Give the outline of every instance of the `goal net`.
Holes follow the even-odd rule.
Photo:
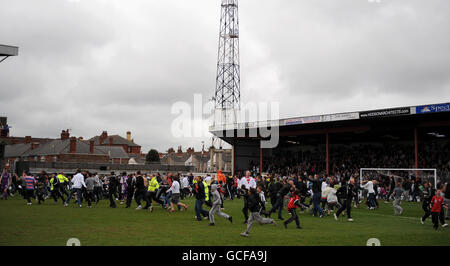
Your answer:
[[[437,169],[421,169],[407,168],[403,169],[399,168],[360,168],[360,180],[361,184],[366,180],[370,179],[374,179],[383,184],[389,185],[392,177],[396,182],[399,181],[408,179],[413,181],[419,180],[420,183],[419,186],[424,184],[427,182],[431,183],[434,188],[436,189],[438,181],[437,178]]]

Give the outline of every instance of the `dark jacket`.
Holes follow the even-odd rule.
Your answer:
[[[341,199],[343,199],[352,200],[352,199],[356,192],[355,193],[355,188],[352,184],[348,183],[344,183],[338,190],[337,193],[337,197]]]
[[[205,200],[205,190],[203,182],[197,182],[194,186],[194,190],[195,198],[198,200]]]
[[[128,177],[126,181],[127,185],[127,191],[129,192],[133,192],[135,187],[135,183],[132,177],[129,177],[129,179]]]
[[[295,185],[298,190],[300,191],[300,195],[302,196],[306,196],[306,195],[308,191],[307,186],[305,182],[297,182]]]
[[[313,193],[316,194],[321,194],[322,190],[322,188],[321,190],[322,183],[321,179],[316,179],[318,180],[307,178],[309,181],[313,183],[312,188]]]
[[[287,195],[290,191],[291,189],[291,185],[288,183],[284,185],[283,186],[278,193],[278,196],[283,197]]]
[[[228,177],[226,180],[227,185],[232,186],[234,186],[235,182],[234,183],[234,178],[232,177]]]
[[[110,176],[109,179],[109,190],[113,191],[117,190],[118,187],[120,183],[119,182],[118,178],[115,176]]]
[[[355,186],[350,183],[349,182],[346,186],[347,190],[346,188],[346,196],[347,200],[352,200],[352,199],[357,192],[356,193]]]
[[[137,176],[136,179],[136,190],[141,192],[144,191],[145,191],[144,180],[142,176]]]
[[[278,182],[272,182],[274,183],[270,183],[268,187],[269,194],[268,196],[272,198],[276,198],[276,196],[279,191],[282,187],[282,184]]]
[[[447,182],[446,187],[446,189],[444,193],[444,197],[448,199],[450,199],[450,182]]]
[[[251,212],[259,212],[261,209],[263,205],[261,201],[261,199],[259,195],[257,194],[250,194],[247,200],[248,204],[248,208],[250,211]]]
[[[423,207],[425,208],[429,208],[429,206],[433,197],[435,194],[435,189],[431,188],[424,188],[423,192],[424,194]]]

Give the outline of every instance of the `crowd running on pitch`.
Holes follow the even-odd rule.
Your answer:
[[[188,205],[182,202],[185,198],[196,197],[194,209],[197,220],[209,219],[209,226],[215,226],[215,214],[233,223],[233,218],[224,212],[224,200],[243,199],[243,208],[244,224],[247,224],[247,230],[240,235],[248,237],[253,223],[277,225],[275,220],[270,218],[275,212],[286,228],[290,223],[295,221],[296,228],[301,229],[297,208],[302,213],[308,211],[315,216],[333,215],[336,220],[342,215],[346,215],[349,222],[354,222],[351,214],[352,201],[357,209],[365,197],[368,210],[376,210],[379,206],[377,199],[382,199],[387,203],[393,198],[394,215],[401,215],[403,211],[401,204],[401,200],[417,201],[416,197],[411,197],[402,186],[404,180],[392,176],[388,178],[387,190],[380,189],[379,182],[376,178],[370,178],[359,185],[358,179],[352,177],[347,180],[341,180],[333,176],[305,175],[275,176],[253,177],[251,171],[246,171],[242,178],[226,176],[219,170],[217,175],[202,177],[175,173],[161,174],[125,173],[117,175],[113,172],[106,176],[79,170],[72,176],[66,176],[63,172],[48,174],[43,171],[37,175],[24,172],[21,177],[4,169],[0,179],[2,200],[7,200],[8,196],[13,196],[17,193],[27,200],[27,205],[31,206],[33,198],[40,204],[50,198],[57,204],[60,198],[65,207],[69,206],[71,199],[76,197],[76,203],[81,209],[83,200],[87,202],[87,207],[91,208],[102,199],[108,199],[112,208],[117,208],[116,201],[127,208],[131,207],[133,200],[138,204],[136,210],[154,211],[154,203],[171,212],[188,210]],[[420,198],[424,214],[419,220],[423,224],[431,216],[434,229],[438,230],[440,222],[443,228],[448,226],[445,220],[449,220],[448,204],[450,200],[450,182],[438,184],[436,190],[431,183],[423,181],[420,186]],[[286,221],[282,216],[282,211],[285,206],[291,216]],[[267,199],[270,199],[271,208],[268,208]],[[209,211],[204,209],[204,205],[210,207]]]

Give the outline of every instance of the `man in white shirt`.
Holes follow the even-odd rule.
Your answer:
[[[254,178],[252,176],[251,178],[251,173],[250,171],[246,171],[246,176],[245,176],[240,179],[239,186],[239,187],[241,190],[243,186],[245,188],[244,193],[244,203],[243,212],[245,219],[244,223],[247,223],[248,217],[248,209],[249,211],[248,204],[248,199],[247,194],[248,196],[248,190],[251,188],[255,188],[256,190],[256,182]]]
[[[190,192],[189,180],[187,176],[184,176],[181,180],[181,199],[184,199],[188,194],[189,196]]]
[[[67,207],[73,194],[76,193],[77,195],[78,204],[80,208],[82,207],[81,203],[82,195],[82,188],[85,187],[86,189],[86,185],[84,181],[84,176],[82,175],[80,170],[77,170],[75,176],[74,175],[71,181],[72,185],[70,194],[64,205],[65,206]]]
[[[375,200],[374,182],[377,182],[375,181],[370,180],[365,184],[360,186],[363,188],[368,190],[368,201],[369,209],[371,210],[375,209],[375,203],[374,198]],[[364,182],[366,182],[365,180]]]
[[[245,177],[242,177],[238,185],[239,185],[241,188],[243,184],[248,191],[251,188],[255,188],[256,190],[256,183],[255,179],[251,176],[251,172],[249,171],[247,171]]]
[[[170,212],[174,212],[175,211],[174,207],[175,205],[179,206],[184,207],[185,210],[187,210],[187,205],[181,202],[180,201],[180,190],[179,177],[177,176],[175,176],[172,182],[172,186],[166,191],[167,193],[172,192],[171,202],[170,203],[171,207]]]

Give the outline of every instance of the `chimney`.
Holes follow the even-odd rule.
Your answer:
[[[109,137],[109,144],[110,146],[113,145],[113,137]]]
[[[25,139],[25,144],[31,143],[32,141],[32,140],[31,136],[26,136]]]
[[[75,154],[76,153],[77,139],[76,137],[71,137],[70,140],[70,152],[71,154]]]
[[[131,133],[129,130],[126,134],[126,137],[128,141],[132,141],[131,134]]]
[[[70,134],[68,129],[66,130],[62,130],[61,135],[61,139],[64,140],[68,139],[70,138]]]
[[[182,153],[182,146],[179,146],[178,148],[177,155],[182,155],[183,151]]]
[[[104,143],[102,142],[107,139],[108,136],[107,131],[103,131],[101,135],[100,134],[100,138],[99,141],[100,145]]]
[[[94,154],[94,143],[95,143],[92,139],[90,142],[90,154]]]
[[[31,150],[33,150],[39,147],[40,145],[40,143],[38,142],[32,142],[31,145]]]

